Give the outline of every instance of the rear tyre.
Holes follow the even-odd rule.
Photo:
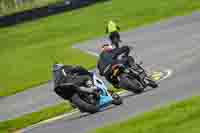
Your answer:
[[[79,95],[78,94],[74,94],[71,99],[72,103],[82,112],[84,112],[95,113],[99,111],[100,107],[97,105],[90,104],[81,99]]]
[[[120,77],[119,85],[120,87],[129,91],[131,91],[137,94],[139,94],[143,92],[144,91],[144,87],[142,87],[142,86],[139,81],[138,81],[135,79],[130,79],[128,75],[129,74],[122,74]]]

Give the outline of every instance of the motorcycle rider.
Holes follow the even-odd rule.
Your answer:
[[[114,21],[110,20],[111,21],[108,21],[106,28],[106,33],[109,33],[109,38],[113,46],[114,44],[117,49],[119,46],[119,44],[114,42],[115,37],[119,39],[120,42],[121,40],[120,39],[120,35],[118,31],[120,30],[120,28]]]
[[[135,63],[134,59],[130,56],[129,55],[130,51],[130,47],[126,46],[123,46],[119,48],[113,48],[112,45],[108,44],[104,44],[102,47],[102,51],[99,57],[99,58],[98,62],[97,67],[101,76],[105,76],[106,79],[110,82],[112,82],[111,76],[112,74],[112,66],[116,64],[122,64],[131,65],[135,64]],[[122,59],[118,59],[118,57],[121,55],[123,55],[123,57]]]
[[[85,91],[91,93],[96,89],[93,85],[92,78],[92,74],[89,72],[84,68],[80,66],[76,66],[60,64],[54,64],[53,66],[54,84],[54,89],[57,94],[63,98],[65,99],[67,98],[65,98],[67,94],[67,90],[63,89],[62,86],[67,83],[72,84],[81,91]]]

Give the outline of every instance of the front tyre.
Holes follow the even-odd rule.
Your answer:
[[[148,83],[148,87],[149,86],[153,88],[157,88],[158,86],[158,85],[155,81],[151,79],[147,79]]]
[[[120,78],[119,85],[120,87],[129,91],[131,91],[137,94],[139,94],[143,92],[144,91],[144,87],[142,87],[141,83],[135,79],[131,79],[128,74],[122,74],[121,76],[120,74]]]
[[[83,100],[81,98],[76,92],[71,98],[71,102],[82,112],[84,112],[95,113],[99,111],[100,107],[97,105],[90,104]]]

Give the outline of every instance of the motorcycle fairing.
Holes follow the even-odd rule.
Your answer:
[[[106,107],[107,106],[112,102],[113,98],[112,97],[107,90],[108,90],[103,81],[94,74],[96,73],[93,73],[93,81],[95,86],[100,90],[101,94],[100,95],[100,99],[99,103],[100,107]]]

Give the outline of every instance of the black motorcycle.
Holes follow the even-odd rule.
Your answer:
[[[143,92],[146,87],[149,86],[153,88],[159,87],[158,86],[158,84],[152,79],[150,77],[142,66],[142,62],[139,63],[134,63],[134,65],[129,66],[131,65],[117,64],[112,66],[112,70],[111,81],[114,85],[118,87],[126,90],[131,91],[138,94],[139,93]]]

